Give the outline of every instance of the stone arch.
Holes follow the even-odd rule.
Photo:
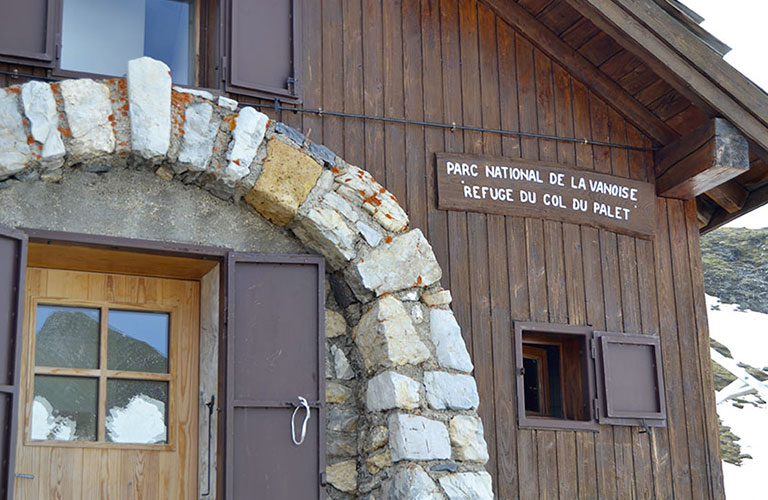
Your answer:
[[[282,123],[271,122],[264,114],[226,98],[172,86],[169,68],[159,61],[143,58],[129,62],[127,79],[71,80],[50,84],[35,81],[0,91],[0,182],[10,177],[28,181],[60,182],[70,169],[95,167],[152,169],[163,180],[195,185],[224,200],[247,205],[275,225],[291,230],[302,243],[326,257],[334,305],[327,311],[326,327],[329,417],[327,474],[330,498],[492,498],[490,475],[483,469],[489,455],[477,411],[479,400],[471,361],[451,308],[451,293],[440,286],[441,270],[422,231],[408,228],[408,217],[393,196],[364,171]]]

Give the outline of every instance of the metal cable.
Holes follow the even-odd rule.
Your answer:
[[[400,124],[439,128],[454,131],[468,131],[486,133],[493,133],[506,136],[552,140],[578,144],[600,146],[637,151],[658,151],[659,147],[644,147],[593,140],[585,138],[578,138],[500,129],[457,124],[453,122],[449,124],[445,123],[389,117],[368,115],[336,111],[330,111],[319,108],[315,109],[283,106],[276,100],[272,104],[260,103],[251,103],[247,105],[261,109],[267,108],[272,109],[276,112],[288,111],[296,113],[313,114],[319,116],[330,116]],[[35,79],[49,81],[54,81],[59,79],[45,76],[33,75],[4,71],[0,71],[0,74],[8,75],[13,77]]]

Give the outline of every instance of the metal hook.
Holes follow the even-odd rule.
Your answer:
[[[298,446],[302,444],[306,436],[307,425],[310,418],[310,409],[309,405],[307,401],[304,397],[298,396],[299,405],[295,406],[291,419],[291,435],[293,443]],[[306,411],[306,415],[303,422],[301,429],[301,434],[299,440],[296,439],[295,430],[295,417],[298,411],[302,406]]]

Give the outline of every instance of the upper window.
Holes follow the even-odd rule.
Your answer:
[[[147,56],[163,61],[170,67],[174,84],[223,89],[236,94],[278,99],[296,102],[301,94],[299,69],[301,40],[300,0],[26,0],[22,1],[0,0],[0,61],[48,68],[54,75],[77,77],[85,75],[124,76],[128,60]]]
[[[533,427],[596,430],[598,423],[621,425],[665,425],[666,421],[659,337],[649,335],[631,335],[593,331],[588,327],[519,322],[515,326],[517,363],[518,419],[521,427]]]
[[[194,0],[62,0],[61,44],[59,68],[63,70],[95,74],[120,76],[125,74],[127,61],[144,56],[160,60],[170,67],[174,83],[189,85],[194,84],[193,50],[194,46]]]

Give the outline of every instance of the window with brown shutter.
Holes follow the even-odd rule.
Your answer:
[[[55,30],[54,26],[55,8],[58,0],[0,0],[0,48],[0,60],[7,62],[28,64],[37,66],[52,67],[54,60],[54,46]]]
[[[651,335],[635,335],[595,331],[589,327],[527,322],[515,322],[515,338],[518,422],[521,427],[597,430],[599,424],[639,426],[662,426],[667,425],[659,337]]]

